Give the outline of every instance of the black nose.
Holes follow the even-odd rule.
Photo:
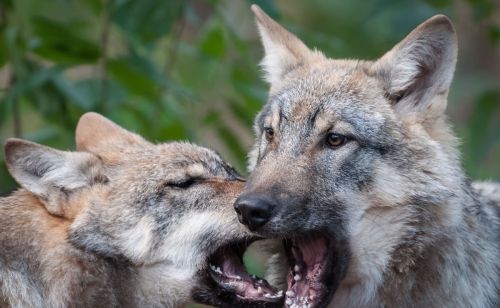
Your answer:
[[[246,225],[251,231],[255,231],[264,225],[270,220],[274,206],[270,201],[266,199],[261,197],[249,196],[240,196],[236,201],[234,205],[235,210],[237,214],[238,218],[241,223]]]

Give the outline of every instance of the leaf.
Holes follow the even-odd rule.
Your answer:
[[[497,8],[495,3],[491,0],[468,0],[468,1],[470,5],[473,9],[475,18],[479,20],[488,18],[494,14]]]
[[[496,91],[486,91],[479,97],[476,104],[470,120],[470,125],[472,129],[473,133],[484,133],[489,131],[491,124],[496,122],[498,114],[500,116],[500,92]]]
[[[102,1],[104,0],[86,0],[81,3],[91,9],[94,14],[99,15],[103,10],[105,6],[105,3],[110,0],[108,0]]]
[[[6,167],[5,163],[3,159],[0,159],[0,196],[2,196],[7,194],[14,190],[17,185],[17,184],[14,180],[10,175]]]
[[[161,84],[156,80],[154,78],[156,74],[147,62],[139,59],[127,58],[122,58],[118,59],[109,60],[108,67],[108,73],[125,88],[129,92],[139,96],[143,96],[151,100],[155,100],[159,98]]]
[[[224,42],[224,38],[223,29],[218,24],[213,24],[207,32],[201,42],[200,47],[203,52],[208,55],[215,58],[219,59],[224,57],[226,49]]]
[[[118,1],[114,1],[112,7],[112,19],[126,34],[126,38],[133,42],[138,42],[134,45],[142,46],[152,44],[161,37],[167,34],[171,29],[178,16],[181,14],[185,2],[180,0],[157,1],[153,0],[122,0]]]
[[[87,97],[83,91],[76,87],[72,84],[65,78],[61,75],[57,75],[53,77],[52,81],[56,89],[60,91],[69,101],[75,104],[80,108],[85,111],[90,111],[93,105],[89,97]]]
[[[0,67],[4,66],[8,59],[8,52],[7,47],[5,41],[5,35],[3,31],[1,32],[0,33]]]
[[[71,63],[75,64],[90,63],[97,61],[101,53],[99,46],[95,43],[83,37],[74,31],[70,25],[40,16],[35,16],[32,21],[34,32],[40,39],[39,45],[34,48],[34,52],[40,56],[59,63]]]
[[[14,86],[10,88],[4,100],[10,101],[15,100],[31,91],[36,89],[41,86],[55,76],[61,72],[63,68],[62,66],[55,66],[47,68],[42,68],[32,73],[25,79],[19,80],[15,82]]]
[[[0,130],[6,121],[8,119],[7,118],[10,114],[12,110],[13,101],[11,100],[7,100],[4,99],[0,100]]]
[[[104,112],[102,104],[102,100],[105,99],[106,111],[121,107],[121,105],[127,97],[125,90],[113,79],[107,79],[103,80],[99,78],[89,78],[91,79],[78,80],[74,85],[78,90],[81,96],[85,98],[86,104],[88,104],[88,110],[99,110],[100,112]],[[107,92],[104,94],[101,92],[103,91]]]
[[[489,32],[488,32],[490,40],[493,43],[491,44],[498,45],[500,42],[500,26],[498,25],[493,25],[489,28]]]
[[[13,5],[12,6],[13,0],[2,0],[0,3],[0,9],[4,10],[11,9],[12,9]]]

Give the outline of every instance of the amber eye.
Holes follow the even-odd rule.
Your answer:
[[[346,136],[334,133],[329,133],[326,138],[326,142],[329,146],[334,147],[339,147],[345,144],[347,141],[348,140]]]
[[[268,142],[271,142],[273,140],[274,136],[274,130],[272,128],[268,127],[266,127],[265,129],[264,127],[265,137]]]

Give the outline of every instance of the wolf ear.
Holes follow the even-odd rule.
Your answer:
[[[265,53],[264,59],[262,60],[261,65],[265,73],[265,79],[271,84],[276,84],[290,71],[297,66],[302,64],[305,60],[313,54],[322,55],[317,52],[313,52],[299,39],[280,25],[266,14],[262,10],[258,5],[253,4],[251,8],[256,18],[258,28]]]
[[[126,130],[99,114],[92,112],[90,112],[83,115],[78,122],[75,135],[77,151],[86,151],[98,154],[104,154],[115,151],[127,146],[146,145],[150,143],[138,135]]]
[[[436,15],[421,24],[391,50],[375,63],[372,68],[375,75],[381,78],[386,90],[386,94],[393,103],[396,111],[404,116],[419,114],[425,118],[434,118],[441,115],[445,111],[448,91],[453,77],[457,56],[457,40],[454,28],[450,20],[445,15]]]
[[[101,174],[101,162],[96,156],[89,153],[77,152],[66,152],[60,151],[34,143],[27,141],[13,138],[7,140],[4,147],[5,157],[6,163],[9,171],[14,178],[21,186],[39,197],[51,214],[58,215],[63,215],[64,211],[64,203],[60,201],[63,196],[70,192],[80,188],[88,186],[96,182],[105,181],[105,176]]]

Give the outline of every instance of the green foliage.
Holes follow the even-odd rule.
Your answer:
[[[496,171],[500,170],[500,102],[500,91],[489,91],[483,93],[477,100],[468,122],[468,130],[464,137],[464,141],[467,146],[464,149],[464,163],[467,169],[472,173],[471,175],[482,178],[492,176],[491,168]],[[487,162],[487,164],[477,166],[477,160]]]
[[[39,40],[33,42],[32,50],[36,54],[46,60],[61,63],[77,64],[90,63],[97,61],[100,55],[100,50],[97,44],[81,36],[73,30],[72,23],[65,23],[59,22],[40,16],[36,16],[32,18],[33,36],[40,38]]]
[[[138,132],[153,141],[187,139],[216,148],[243,173],[245,166],[246,154],[252,141],[251,123],[266,99],[267,86],[261,80],[258,64],[262,55],[249,5],[256,3],[298,35],[309,45],[322,50],[329,56],[375,58],[391,47],[416,25],[436,12],[452,15],[457,10],[455,1],[441,0],[421,0],[329,1],[325,0],[299,1],[245,1],[213,0],[209,1],[155,0],[18,0],[0,2],[0,120],[0,138],[16,136],[64,149],[74,148],[74,127],[82,113],[93,110],[102,113],[127,128]],[[492,78],[466,70],[458,71],[449,109],[458,125],[457,130],[464,139],[464,164],[473,176],[499,179],[500,169],[499,85]],[[499,41],[498,8],[492,0],[469,0],[460,10],[468,10],[477,22],[475,30],[487,33],[491,40],[490,49]],[[15,186],[7,171],[0,155],[0,195],[10,192]],[[465,62],[480,53],[459,60]],[[465,102],[461,100],[461,96],[470,98]]]

